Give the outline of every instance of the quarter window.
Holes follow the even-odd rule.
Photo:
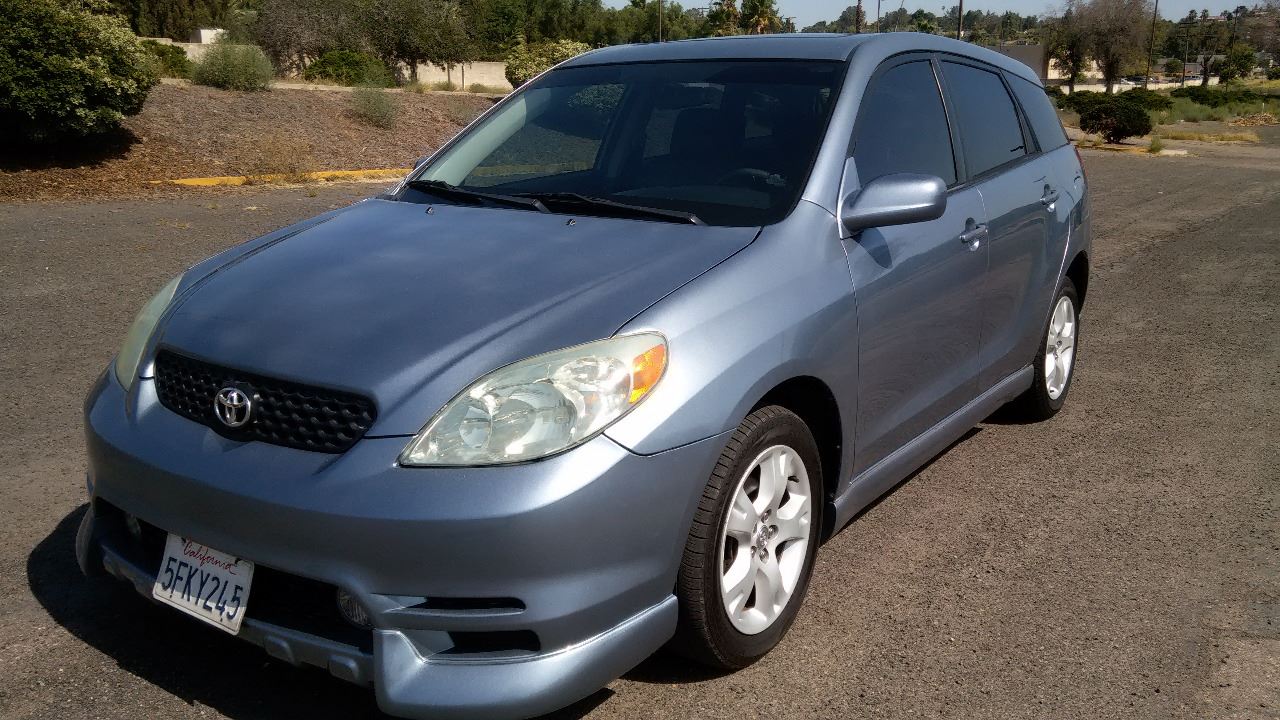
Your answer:
[[[1009,82],[1022,107],[1041,150],[1046,151],[1055,149],[1067,143],[1067,139],[1058,116],[1049,99],[1041,87],[1022,78],[1010,75]]]
[[[876,77],[864,97],[854,136],[853,153],[861,185],[883,175],[904,172],[919,173],[941,177],[950,186],[957,180],[946,114],[931,63],[924,60],[905,63],[891,68]]]
[[[969,176],[976,176],[1025,155],[1027,150],[1014,104],[1000,76],[995,73],[968,65],[944,61],[943,65],[952,105],[955,110]]]

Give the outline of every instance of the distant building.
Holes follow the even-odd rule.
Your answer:
[[[999,53],[1023,63],[1032,69],[1042,81],[1049,79],[1049,59],[1046,46],[1041,44],[1031,45],[1018,45],[1001,45],[990,48]]]

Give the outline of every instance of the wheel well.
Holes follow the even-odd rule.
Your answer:
[[[759,401],[753,409],[771,405],[776,405],[786,408],[800,417],[810,429],[818,446],[822,472],[824,496],[831,500],[838,482],[842,453],[842,435],[839,408],[834,396],[825,383],[811,376],[803,376],[790,379],[773,388]]]
[[[1087,291],[1089,276],[1089,264],[1086,252],[1080,252],[1075,257],[1066,271],[1066,275],[1073,283],[1077,291],[1081,307],[1083,307]]]

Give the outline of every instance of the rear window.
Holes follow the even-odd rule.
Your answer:
[[[1027,150],[1014,104],[999,74],[968,65],[943,61],[943,66],[949,88],[949,94],[956,111],[969,177],[979,175],[1025,155]]]
[[[1058,148],[1067,143],[1067,139],[1059,118],[1044,90],[1039,86],[1020,77],[1009,75],[1010,84],[1022,107],[1041,150],[1046,151]]]

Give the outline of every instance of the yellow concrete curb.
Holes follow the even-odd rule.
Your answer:
[[[389,169],[345,170],[323,171],[293,174],[271,174],[248,176],[223,176],[188,178],[148,181],[152,184],[172,184],[195,187],[232,186],[260,183],[296,182],[302,180],[321,181],[393,179],[402,177],[410,172],[412,168],[391,168]]]

